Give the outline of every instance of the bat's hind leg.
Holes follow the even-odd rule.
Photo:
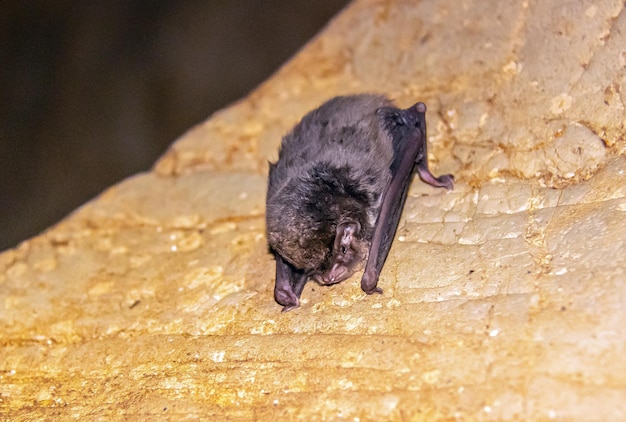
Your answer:
[[[454,178],[452,174],[447,174],[437,177],[435,177],[430,171],[428,167],[427,146],[426,126],[425,115],[426,107],[418,107],[418,105],[423,103],[419,103],[415,106],[418,111],[418,123],[421,128],[423,128],[423,135],[420,140],[421,146],[415,161],[418,174],[422,181],[434,187],[444,187],[450,191],[453,187]]]

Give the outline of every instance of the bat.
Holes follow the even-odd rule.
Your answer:
[[[347,279],[365,266],[360,286],[366,294],[383,293],[376,284],[392,243],[414,169],[424,183],[452,190],[454,178],[449,174],[435,177],[428,168],[426,135],[425,104],[419,102],[406,109],[398,109],[384,96],[362,94],[333,98],[307,114],[282,140],[278,160],[270,164],[266,204],[266,232],[269,246],[276,259],[276,274],[274,297],[277,303],[283,306],[283,312],[299,307],[301,294],[307,281],[311,279],[322,285],[331,285]]]

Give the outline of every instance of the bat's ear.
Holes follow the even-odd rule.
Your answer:
[[[337,283],[349,277],[353,274],[355,265],[360,261],[362,256],[358,247],[359,241],[356,237],[360,231],[361,227],[359,223],[355,221],[344,221],[337,226],[335,239],[333,249],[331,267],[321,275],[324,284],[332,284]]]
[[[268,161],[268,185],[270,186],[274,183],[276,183],[275,176],[274,177],[276,166],[276,164]],[[269,193],[269,188],[268,191]]]
[[[340,223],[337,227],[334,245],[334,251],[337,252],[345,253],[345,251],[350,249],[353,242],[354,238],[360,231],[360,224],[356,221],[348,221]]]

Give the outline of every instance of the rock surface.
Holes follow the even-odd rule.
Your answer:
[[[354,2],[277,74],[242,101],[214,115],[178,140],[149,173],[139,175],[111,188],[42,235],[0,255],[0,415],[11,420],[144,418],[252,420],[289,419],[410,420],[623,420],[626,416],[626,134],[626,15],[623,1],[575,2],[385,1],[364,0]],[[330,288],[308,283],[301,308],[283,315],[272,297],[274,266],[264,238],[264,199],[268,159],[275,159],[280,138],[302,115],[331,96],[359,92],[383,92],[405,107],[420,99],[428,105],[430,163],[434,173],[455,173],[456,188],[448,194],[415,181],[411,189],[399,231],[380,281],[384,296],[367,296],[360,291],[357,277]]]

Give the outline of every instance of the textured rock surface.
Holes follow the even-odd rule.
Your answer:
[[[139,175],[112,188],[46,233],[0,255],[0,414],[11,419],[146,417],[257,419],[431,420],[436,419],[620,420],[626,418],[626,175],[625,171],[626,15],[623,2],[411,2],[356,1],[294,59],[246,99],[217,114],[176,142],[150,173]],[[429,105],[430,160],[434,173],[455,173],[458,183],[450,194],[414,182],[390,257],[381,277],[382,296],[364,296],[356,278],[332,287],[306,286],[302,308],[283,315],[272,299],[273,261],[266,248],[263,223],[266,161],[275,158],[279,137],[307,111],[333,95],[366,91],[387,93],[402,107],[421,99]]]

